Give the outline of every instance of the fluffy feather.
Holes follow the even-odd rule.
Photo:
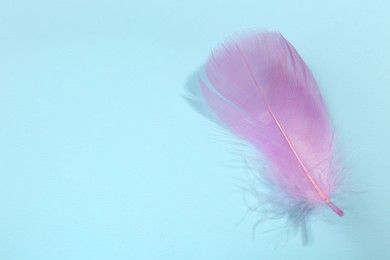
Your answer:
[[[341,217],[345,213],[333,204],[330,199],[339,186],[339,166],[336,160],[332,125],[325,105],[314,77],[293,46],[279,32],[257,32],[231,38],[213,51],[205,65],[206,79],[200,79],[201,89],[207,104],[228,129],[240,138],[249,143],[260,152],[267,162],[264,166],[266,171],[261,173],[261,177],[269,183],[272,191],[267,195],[269,207],[279,214],[285,215],[300,223],[314,210],[326,205]]]

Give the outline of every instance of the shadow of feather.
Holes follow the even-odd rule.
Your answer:
[[[204,69],[204,65],[201,65],[189,76],[185,84],[185,93],[182,97],[192,109],[213,123],[221,130],[227,130],[226,132],[229,133],[224,124],[220,120],[209,107],[203,95],[200,85],[200,80],[206,83],[204,84],[210,85]],[[287,240],[282,244],[286,244],[289,236],[293,233],[300,233],[296,231],[301,231],[302,245],[308,245],[311,240],[311,233],[309,228],[304,221],[301,223],[292,223],[293,228],[291,229],[286,228],[286,222],[285,225],[273,227],[269,229],[266,228],[260,232],[264,234],[271,231],[280,230],[288,231],[286,236],[279,235],[277,246],[280,246],[282,240]],[[255,185],[264,186],[262,185],[247,176],[247,180],[242,180],[246,185],[244,194],[252,193],[257,189],[252,186]],[[252,231],[254,236],[256,230],[260,223],[265,223],[268,218],[273,219],[280,219],[280,217],[270,217],[269,214],[265,214],[262,218],[260,215],[258,220],[255,224]],[[259,209],[261,207],[257,203],[248,206],[248,211],[245,215],[245,217],[252,214],[256,214],[257,215],[263,211]],[[249,148],[247,144],[246,144],[238,140],[233,143],[234,147],[240,146],[244,146],[248,149],[239,149],[241,156],[244,154],[248,155]],[[246,166],[241,168],[251,169],[251,168],[247,163]],[[234,136],[230,136],[229,140],[236,140]],[[254,197],[259,198],[259,194],[253,195]],[[248,193],[248,189],[252,191]],[[256,180],[258,177],[256,173]]]
[[[203,94],[200,87],[200,82],[199,84],[200,79],[205,80],[206,78],[204,69],[204,65],[202,65],[192,73],[188,78],[186,82],[185,87],[186,92],[183,97],[186,102],[198,113],[212,122],[219,126],[223,127],[223,125],[214,113],[209,107],[204,99]]]

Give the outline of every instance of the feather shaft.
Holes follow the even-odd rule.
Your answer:
[[[287,134],[272,110],[271,106],[264,97],[261,91],[261,88],[258,83],[255,77],[251,68],[248,64],[245,57],[242,53],[238,45],[236,43],[235,45],[238,51],[241,55],[244,62],[256,87],[257,94],[261,100],[265,105],[267,109],[275,123],[282,134],[289,147],[293,153],[303,171],[305,175],[323,200],[337,215],[342,216],[344,215],[344,212],[331,202],[329,198],[325,194],[310,174],[302,160],[291,142]],[[287,44],[290,55],[292,55],[290,47]],[[286,39],[282,36],[284,40]],[[293,65],[295,68],[295,63]]]

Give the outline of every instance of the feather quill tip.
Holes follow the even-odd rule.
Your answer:
[[[326,202],[329,207],[338,215],[341,217],[344,215],[344,211],[339,208],[335,205],[328,199],[327,198]]]

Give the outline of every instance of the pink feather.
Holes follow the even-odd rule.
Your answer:
[[[340,186],[339,166],[336,160],[332,125],[325,105],[314,77],[293,46],[279,32],[257,32],[232,38],[213,51],[205,66],[207,80],[199,80],[203,95],[208,105],[230,131],[256,148],[268,162],[265,166],[267,172],[260,174],[272,187],[272,191],[267,195],[270,199],[268,204],[277,211],[301,221],[312,211],[326,205],[341,217],[345,213],[331,202],[331,198]]]

